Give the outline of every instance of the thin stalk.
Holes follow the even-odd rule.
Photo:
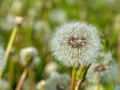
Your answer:
[[[16,25],[13,29],[9,42],[5,52],[5,58],[4,56],[5,61],[7,61],[11,48],[15,37],[18,29]],[[3,73],[2,71],[0,74],[0,79],[2,77]]]
[[[28,71],[28,68],[25,68],[19,80],[18,84],[16,88],[16,90],[21,90],[22,85],[24,81]]]
[[[86,65],[88,66],[80,66],[79,71],[78,69],[77,75],[75,87],[75,90],[79,90],[79,89],[82,85],[83,81],[84,82],[86,74],[90,65]]]
[[[97,86],[97,90],[100,90],[100,83],[98,83]]]
[[[72,78],[70,90],[74,90],[76,77],[76,69],[77,68],[73,67],[72,72]]]
[[[12,46],[13,42],[17,32],[17,28],[18,30],[17,26],[15,27],[14,27],[9,41],[8,45],[6,49],[5,56],[5,60],[7,60]]]

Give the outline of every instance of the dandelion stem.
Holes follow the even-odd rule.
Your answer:
[[[76,82],[75,86],[75,90],[79,90],[79,89],[81,86],[85,79],[86,74],[88,69],[90,65],[86,65],[88,66],[80,66],[79,70],[77,71]]]
[[[16,90],[21,90],[22,85],[25,78],[27,74],[28,70],[28,68],[25,68],[19,80],[18,84],[16,88]]]
[[[97,90],[100,90],[100,83],[98,83],[97,88]]]
[[[12,46],[13,42],[17,32],[17,27],[16,25],[13,29],[10,39],[8,45],[6,49],[5,56],[5,60],[7,60]]]
[[[76,69],[77,68],[73,67],[72,72],[72,78],[70,90],[74,90],[75,83],[76,77]]]

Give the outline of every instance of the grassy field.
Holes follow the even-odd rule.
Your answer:
[[[0,86],[0,90],[15,90],[18,85],[18,83],[22,74],[25,73],[26,76],[21,87],[23,89],[17,89],[20,90],[45,90],[43,89],[37,89],[37,85],[40,81],[49,79],[50,70],[51,70],[52,73],[52,70],[48,68],[52,68],[55,72],[64,73],[65,73],[71,77],[71,73],[72,69],[73,68],[64,66],[64,65],[56,60],[57,58],[54,57],[50,49],[50,45],[51,39],[55,30],[58,26],[63,25],[64,23],[76,21],[79,22],[85,22],[90,24],[96,27],[97,28],[101,39],[101,43],[102,43],[100,46],[102,51],[106,52],[110,52],[112,54],[112,58],[114,58],[114,61],[117,62],[118,66],[120,66],[120,0],[0,0],[0,71],[1,75]],[[120,79],[119,77],[120,73],[120,69],[116,72],[119,72],[116,80],[113,85],[113,83],[105,84],[101,84],[107,89],[94,89],[95,90],[120,90],[118,89],[113,89],[116,85],[120,85]],[[27,47],[34,47],[33,51],[35,52],[35,59],[33,62],[31,59],[31,54],[30,52],[27,57],[24,61],[23,59],[25,58],[24,56],[27,52],[21,51],[25,48],[29,48]],[[16,32],[17,31],[12,43],[12,40],[10,40],[10,37],[14,35],[13,34],[16,28]],[[9,47],[10,51],[8,49],[8,56],[6,56],[6,51],[8,46],[10,42],[13,44]],[[53,63],[51,67],[46,68],[51,62]],[[92,84],[87,84],[87,86],[95,86]],[[64,90],[62,89],[55,89],[58,90]],[[93,89],[89,89],[89,90],[93,90]],[[3,59],[6,58],[6,60]]]

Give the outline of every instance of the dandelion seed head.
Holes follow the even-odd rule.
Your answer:
[[[64,74],[56,74],[52,76],[47,80],[45,90],[69,90],[70,88],[69,89],[70,85],[70,77],[68,75]]]
[[[24,66],[25,66],[29,63],[33,64],[31,63],[36,62],[34,63],[38,62],[39,59],[37,57],[37,52],[36,48],[32,47],[25,47],[27,48],[23,48],[20,52],[20,63]],[[27,59],[29,56],[32,60],[32,61],[27,61]],[[36,61],[34,61],[35,60],[36,58]]]
[[[15,16],[8,14],[10,15],[8,15],[4,18],[2,19],[0,23],[0,28],[1,26],[2,30],[6,30],[7,31],[12,30],[13,26],[14,26],[14,22]]]
[[[95,59],[93,58],[95,58],[100,47],[100,41],[99,36],[97,32],[96,28],[90,25],[85,24],[87,23],[71,22],[73,23],[69,23],[62,26],[58,28],[57,29],[52,39],[51,44],[51,49],[53,53],[57,58],[60,61],[64,64],[68,66],[75,66],[84,65],[92,63]]]
[[[97,82],[105,83],[114,82],[116,79],[118,70],[118,66],[115,61],[112,57],[111,53],[109,52],[107,53],[101,52],[98,57],[95,63],[91,65],[89,69],[88,68],[88,72],[86,76],[87,80],[92,83],[99,83]]]

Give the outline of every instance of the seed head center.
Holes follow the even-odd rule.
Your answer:
[[[94,68],[94,72],[98,72],[96,71],[100,72],[98,71],[104,71],[108,68],[105,67],[105,65],[101,64],[99,65]]]
[[[75,37],[73,36],[69,38],[68,41],[68,45],[69,45],[73,48],[81,48],[85,46],[87,42],[85,38],[83,37]]]

